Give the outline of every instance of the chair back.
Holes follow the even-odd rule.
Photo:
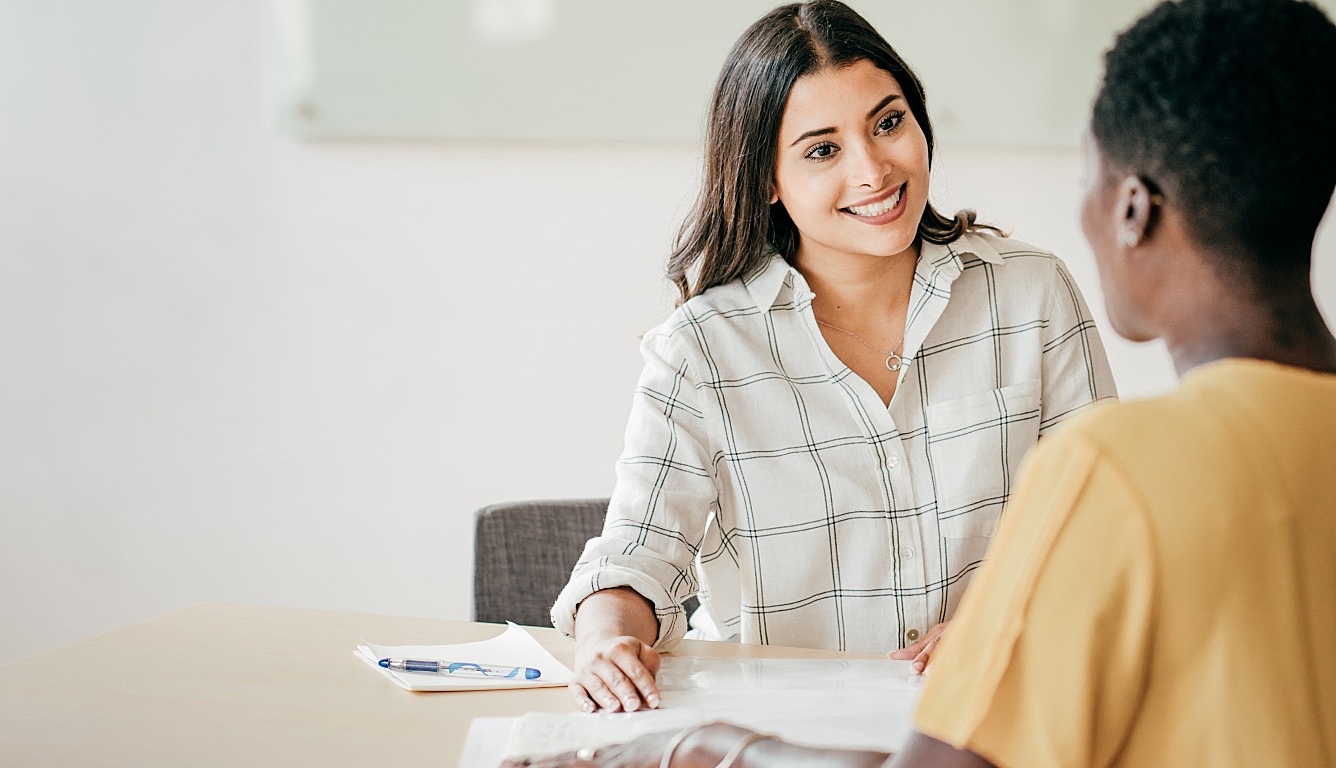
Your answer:
[[[550,609],[569,578],[586,542],[601,533],[609,501],[606,497],[586,499],[542,500],[494,504],[479,509],[475,514],[475,549],[473,621],[502,623],[508,621],[529,626],[551,626]]]

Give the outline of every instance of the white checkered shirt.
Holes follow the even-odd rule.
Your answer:
[[[890,406],[830,351],[810,309],[814,295],[800,274],[778,256],[744,280],[716,287],[687,302],[642,341],[645,366],[637,388],[605,529],[587,547],[552,611],[555,626],[570,635],[578,602],[596,590],[629,585],[654,603],[660,629],[657,646],[671,649],[687,629],[681,602],[699,589],[702,607],[693,620],[693,636],[866,652],[896,649],[952,614],[985,553],[1023,456],[1047,430],[1090,402],[1115,395],[1114,383],[1096,327],[1071,275],[1056,257],[1018,241],[971,233],[949,246],[924,244],[913,281],[904,347],[912,363],[904,368]]]

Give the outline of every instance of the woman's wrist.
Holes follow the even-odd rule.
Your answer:
[[[577,643],[626,636],[634,637],[651,646],[657,640],[658,622],[652,603],[630,587],[614,587],[592,593],[577,605],[574,621],[574,636]]]

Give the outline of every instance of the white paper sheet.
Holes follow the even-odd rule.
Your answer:
[[[626,742],[644,734],[678,730],[692,724],[710,719],[694,708],[686,709],[662,709],[636,713],[555,714],[551,713],[529,713],[514,720],[514,725],[504,746],[502,757],[531,757],[573,750],[583,747],[597,747]]]
[[[912,729],[911,714],[921,691],[923,678],[914,673],[909,661],[873,660],[718,659],[666,656],[658,678],[663,703],[660,710],[631,713],[571,714],[529,713],[515,720],[504,753],[508,757],[534,756],[623,742],[645,733],[680,729],[693,723],[721,719],[808,746],[894,751],[900,748]],[[497,765],[497,759],[475,765]]]
[[[520,626],[510,623],[502,634],[488,640],[469,643],[445,645],[385,646],[368,643],[359,644],[354,653],[399,686],[411,691],[454,691],[565,686],[570,681],[572,673]],[[538,679],[495,678],[395,671],[380,667],[379,660],[383,658],[404,658],[472,663],[486,665],[531,667],[539,670],[541,674]]]
[[[518,718],[474,718],[471,722],[462,751],[458,768],[497,768],[504,758],[507,742]]]

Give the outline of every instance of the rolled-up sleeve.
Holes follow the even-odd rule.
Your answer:
[[[665,650],[675,646],[686,632],[686,617],[680,603],[698,590],[693,563],[718,498],[700,394],[691,376],[692,365],[683,345],[668,328],[649,333],[640,345],[645,364],[635,392],[623,450],[617,466],[617,480],[602,534],[588,543],[552,610],[553,625],[567,635],[574,635],[574,615],[581,601],[598,590],[628,586],[653,603],[660,630],[655,646]]]

